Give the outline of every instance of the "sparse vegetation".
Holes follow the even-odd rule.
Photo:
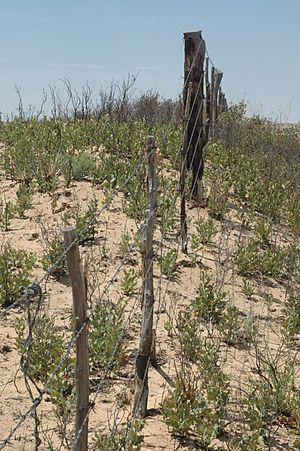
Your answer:
[[[35,262],[35,257],[33,253],[28,252],[14,248],[11,243],[8,242],[0,248],[0,306],[10,306],[17,297],[21,295],[21,291],[28,286],[30,282],[30,278]]]
[[[299,312],[300,260],[299,242],[300,222],[299,131],[291,127],[283,128],[259,117],[246,117],[243,105],[234,105],[220,115],[214,138],[205,148],[204,186],[207,205],[200,211],[188,198],[188,256],[180,253],[178,182],[182,133],[181,113],[171,119],[169,103],[150,92],[131,102],[127,90],[122,99],[117,98],[115,92],[102,92],[98,107],[87,106],[72,90],[74,110],[65,111],[57,100],[51,118],[26,115],[0,124],[1,141],[5,147],[5,152],[0,151],[1,181],[5,182],[5,191],[0,203],[0,231],[5,240],[0,252],[0,306],[8,307],[32,280],[55,264],[50,273],[53,277],[47,286],[48,306],[37,316],[29,347],[27,321],[18,319],[15,325],[16,347],[20,356],[27,355],[28,374],[37,388],[45,384],[62,356],[70,334],[69,323],[70,292],[63,249],[61,226],[72,222],[80,236],[80,252],[84,259],[92,260],[91,269],[87,264],[88,312],[101,299],[89,321],[91,394],[102,377],[110,377],[109,383],[103,385],[103,405],[112,428],[95,434],[93,449],[138,451],[143,447],[142,422],[132,419],[124,428],[125,407],[118,397],[122,386],[125,390],[124,399],[130,399],[137,342],[139,310],[131,311],[141,283],[140,260],[130,252],[139,239],[136,231],[144,219],[147,205],[147,179],[144,161],[145,138],[149,132],[156,137],[158,184],[157,216],[154,245],[155,320],[167,330],[158,329],[157,364],[175,362],[175,388],[164,394],[160,410],[172,435],[189,449],[213,449],[219,438],[228,449],[254,450],[266,447],[275,449],[282,438],[299,450],[300,405],[297,350],[299,346],[300,322]],[[52,401],[59,426],[60,446],[53,445],[51,449],[70,448],[68,424],[73,418],[74,384],[73,351],[49,387],[46,401]],[[37,254],[18,250],[11,244],[15,235],[21,241],[31,240],[27,246],[37,248]],[[40,237],[31,227],[36,221],[41,227]],[[0,350],[6,360],[9,356],[5,342]],[[54,294],[60,296],[61,305],[53,307]],[[75,195],[84,192],[84,205]],[[44,313],[48,309],[55,312],[55,317]],[[114,277],[115,265],[121,268]],[[129,317],[131,328],[124,327]],[[176,308],[171,304],[176,296]]]

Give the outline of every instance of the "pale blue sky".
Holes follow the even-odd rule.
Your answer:
[[[202,30],[210,56],[216,66],[224,72],[223,88],[229,100],[235,102],[244,99],[249,102],[249,113],[260,113],[279,120],[300,121],[300,0],[204,0],[50,0],[11,0],[7,2],[1,1],[0,9],[0,110],[7,114],[15,111],[18,100],[13,86],[20,85],[25,107],[30,104],[38,106],[42,96],[42,90],[50,84],[62,88],[61,78],[68,78],[75,88],[79,88],[87,81],[96,92],[100,86],[107,87],[112,80],[119,81],[129,73],[134,74],[139,73],[136,88],[137,93],[151,88],[156,89],[164,96],[175,98],[182,87],[183,59],[182,35],[184,31]]]

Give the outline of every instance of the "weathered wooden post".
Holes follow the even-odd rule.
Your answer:
[[[209,134],[211,125],[211,84],[209,81],[209,59],[207,56],[206,60],[205,69],[205,109],[204,113],[205,133],[205,144],[207,144],[209,138]]]
[[[211,121],[212,125],[211,130],[212,138],[214,138],[215,134],[215,130],[218,118],[218,109],[219,91],[223,75],[223,72],[213,67],[212,69],[211,78],[211,87],[212,85],[211,94]]]
[[[202,200],[202,190],[201,181],[203,173],[203,149],[204,129],[203,125],[204,97],[204,71],[205,49],[205,42],[202,38],[201,31],[184,33],[185,47],[184,82],[184,88],[183,97],[185,107],[188,97],[188,90],[190,85],[191,93],[189,120],[187,126],[187,131],[184,142],[184,153],[186,154],[187,168],[192,170],[193,175],[192,182],[192,194],[194,198],[200,201]]]
[[[183,253],[187,253],[187,228],[186,205],[186,171],[187,167],[186,154],[186,147],[183,143],[182,149],[181,160],[180,185],[181,200],[180,209],[181,227],[182,249]],[[188,86],[187,97],[185,102],[184,119],[184,144],[187,140],[186,135],[187,133],[187,129],[189,118],[191,98],[192,86],[189,82]]]
[[[87,326],[85,326],[76,340],[76,360],[75,367],[76,389],[76,412],[75,435],[76,443],[74,449],[77,451],[86,451],[88,446],[88,418],[87,418],[89,403],[89,366],[88,343],[88,335]],[[74,331],[76,335],[82,326],[87,320],[87,299],[85,282],[80,260],[79,248],[77,243],[70,247],[71,243],[76,239],[76,231],[74,226],[67,226],[63,231],[65,249],[68,249],[67,254],[67,259],[68,269],[72,287],[74,322]]]
[[[153,357],[153,345],[154,341],[153,328],[154,295],[153,280],[153,241],[154,227],[156,215],[157,187],[156,162],[155,144],[153,136],[147,136],[147,153],[148,175],[147,179],[148,185],[148,210],[146,216],[142,239],[143,290],[142,309],[142,317],[139,350],[136,360],[134,405],[133,412],[135,416],[144,417],[146,416],[148,397],[148,369],[150,361]]]
[[[203,174],[203,148],[205,144],[205,131],[203,122],[204,102],[204,71],[205,49],[205,42],[202,38],[201,31],[184,33],[185,48],[184,65],[184,87],[183,91],[184,113],[184,131],[183,144],[181,154],[181,169],[180,180],[181,202],[181,221],[182,251],[187,253],[187,228],[185,198],[186,186],[186,169],[192,170],[192,186],[191,191],[193,198],[199,202],[203,202],[203,192],[201,179]]]

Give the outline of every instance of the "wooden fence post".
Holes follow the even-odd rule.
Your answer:
[[[76,341],[76,360],[75,367],[76,389],[76,411],[75,438],[77,442],[74,449],[77,451],[86,451],[88,444],[88,420],[86,417],[88,413],[89,399],[89,366],[88,343],[88,335],[87,326],[85,326]],[[68,269],[72,287],[73,305],[75,335],[79,331],[87,319],[87,307],[86,288],[82,269],[80,259],[78,244],[76,242],[67,252],[67,259]],[[63,229],[64,241],[65,250],[67,249],[76,238],[76,231],[74,226],[69,226]]]
[[[184,119],[184,135],[181,157],[180,185],[181,202],[180,207],[181,229],[182,248],[182,252],[187,253],[187,228],[186,205],[186,175],[187,163],[186,159],[187,155],[187,129],[189,117],[191,102],[192,85],[189,82],[188,86],[187,95],[185,102]]]
[[[188,90],[191,89],[191,94],[189,120],[187,126],[187,130],[184,139],[184,148],[182,154],[186,160],[188,169],[192,169],[192,187],[191,192],[194,199],[201,203],[203,202],[202,178],[203,174],[203,150],[205,142],[205,138],[204,119],[203,115],[204,109],[204,72],[205,50],[206,46],[200,31],[184,33],[185,49],[184,74],[184,87],[183,94],[184,108],[185,110],[188,98]]]
[[[145,225],[142,238],[143,281],[142,317],[141,324],[140,341],[138,354],[136,359],[135,378],[135,391],[133,412],[135,416],[144,417],[146,416],[148,397],[148,369],[151,357],[153,358],[153,319],[154,299],[153,276],[153,242],[154,226],[156,214],[157,186],[156,163],[155,145],[153,136],[148,136],[146,152],[147,153],[148,175],[147,179],[148,185],[148,209],[145,220]]]
[[[213,67],[212,70],[211,77],[211,121],[212,125],[211,130],[212,138],[214,138],[215,134],[215,128],[217,123],[218,115],[218,106],[219,90],[223,75],[223,72]]]

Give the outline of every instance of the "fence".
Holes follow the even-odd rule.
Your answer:
[[[36,450],[41,446],[40,429],[40,420],[38,414],[38,407],[49,392],[52,383],[60,373],[71,354],[74,345],[76,345],[76,366],[75,370],[76,392],[76,415],[74,439],[70,449],[83,450],[88,448],[88,420],[97,397],[112,369],[111,364],[120,343],[116,342],[108,363],[90,401],[89,392],[88,326],[94,313],[123,267],[133,250],[134,245],[130,247],[103,290],[99,300],[87,311],[87,292],[89,280],[85,281],[80,260],[78,244],[88,228],[95,223],[114,201],[121,188],[117,188],[99,210],[77,235],[73,226],[63,229],[65,250],[38,281],[26,288],[23,295],[12,302],[0,314],[3,320],[16,308],[26,306],[27,312],[28,330],[20,365],[32,403],[23,413],[7,435],[0,443],[0,450],[7,446],[27,419],[33,416],[35,420],[34,434]],[[153,137],[148,137],[146,155],[139,160],[136,166],[124,183],[125,187],[134,177],[137,171],[148,160],[148,174],[147,178],[149,203],[145,219],[136,233],[137,237],[141,236],[142,243],[142,285],[122,330],[126,331],[139,307],[139,295],[142,299],[142,312],[140,342],[135,358],[135,393],[132,413],[133,417],[145,417],[147,413],[147,403],[149,394],[148,379],[149,365],[157,366],[155,350],[156,330],[160,317],[158,312],[155,324],[153,317],[156,297],[160,297],[160,303],[164,301],[162,290],[163,274],[162,270],[155,291],[153,279],[153,265],[155,258],[153,251],[153,236],[157,204],[156,148]],[[206,91],[204,96],[204,68],[205,44],[200,33],[185,33],[185,61],[184,102],[185,117],[182,152],[182,171],[180,179],[182,218],[182,229],[185,252],[187,252],[187,237],[185,208],[186,184],[186,168],[193,168],[193,173],[197,179],[201,178],[203,170],[199,172],[200,160],[202,161],[203,148],[208,139],[208,130],[211,124],[217,120],[217,104],[220,97],[219,90],[220,78],[216,81],[212,70],[212,83],[209,82],[208,72],[209,58],[206,58],[205,87]],[[65,351],[42,388],[38,387],[32,378],[28,369],[33,343],[33,331],[41,311],[43,302],[42,286],[49,278],[55,268],[67,257],[73,296],[74,333],[67,345]],[[171,201],[172,208],[176,207],[178,191],[176,190]],[[195,178],[192,185],[192,192],[195,188]],[[116,428],[116,420],[111,430]],[[176,256],[180,253],[177,246]],[[127,384],[132,379],[128,377]]]
[[[203,186],[205,145],[214,142],[219,114],[227,110],[227,102],[221,87],[222,73],[212,64],[200,32],[184,33],[185,53],[183,99],[183,129],[180,135],[180,145],[171,153],[166,152],[172,120],[161,136],[148,136],[145,145],[146,149],[120,183],[107,193],[96,191],[97,196],[103,198],[103,203],[78,232],[71,226],[63,229],[64,249],[47,270],[16,299],[0,312],[4,337],[7,326],[17,315],[16,308],[25,309],[26,321],[16,331],[21,351],[20,368],[24,382],[21,411],[17,418],[10,417],[8,428],[2,425],[0,449],[14,447],[13,440],[19,439],[25,449],[47,447],[60,449],[85,450],[92,446],[98,449],[131,449],[130,445],[140,446],[141,419],[146,421],[147,445],[158,449],[169,446],[168,426],[175,437],[187,437],[183,445],[208,447],[215,439],[216,447],[226,446],[230,449],[257,449],[262,436],[266,447],[267,440],[262,431],[270,425],[268,440],[291,441],[283,433],[271,432],[272,421],[283,425],[283,416],[296,422],[296,416],[286,404],[287,416],[279,409],[268,422],[257,413],[257,391],[262,398],[267,389],[258,385],[243,399],[245,373],[253,370],[249,361],[251,357],[262,380],[280,389],[280,378],[291,377],[294,370],[285,365],[274,325],[278,326],[281,310],[271,311],[275,296],[279,299],[284,289],[278,285],[270,289],[266,278],[274,268],[274,259],[267,270],[256,261],[260,279],[258,287],[247,279],[250,270],[247,264],[253,254],[242,254],[247,247],[243,241],[249,232],[245,227],[246,201],[230,214],[229,198],[232,202],[226,164],[232,156],[221,147],[214,147],[208,163],[209,183]],[[51,370],[42,367],[38,378],[33,375],[32,364],[43,359],[36,352],[40,321],[50,301],[52,311],[61,315],[64,308],[60,305],[55,307],[56,297],[62,304],[71,298],[71,288],[73,301],[73,327],[60,342],[50,339],[57,355],[51,361]],[[139,177],[143,184],[132,190],[137,204],[145,193],[144,210],[132,220],[119,207],[126,201],[126,188]],[[61,287],[64,297],[59,297],[59,289],[51,280],[54,270],[67,257],[70,286]],[[258,252],[260,260],[273,248],[266,226],[257,220],[257,233],[263,242]],[[18,374],[2,382],[1,397],[9,390],[8,407],[15,406],[11,392],[14,379],[21,385]],[[276,348],[275,356],[253,338],[260,333],[259,325],[266,328],[262,340]],[[151,414],[160,417],[162,436],[152,430],[147,419]],[[86,233],[91,227],[99,229],[99,238],[81,246]],[[245,428],[243,437],[238,433],[242,422],[237,413],[246,402],[248,407],[243,411]],[[254,420],[262,422],[261,430],[250,433]],[[53,401],[55,424],[46,399]],[[256,295],[268,299],[263,306],[257,302]],[[68,372],[74,360],[75,376]],[[62,320],[61,327],[66,329],[66,319]],[[167,426],[161,419],[161,411],[166,419]],[[48,294],[42,287],[48,283]],[[122,252],[115,243],[121,242]],[[101,329],[107,334],[99,337]],[[81,186],[81,194],[88,188]],[[184,414],[189,425],[184,425]]]

